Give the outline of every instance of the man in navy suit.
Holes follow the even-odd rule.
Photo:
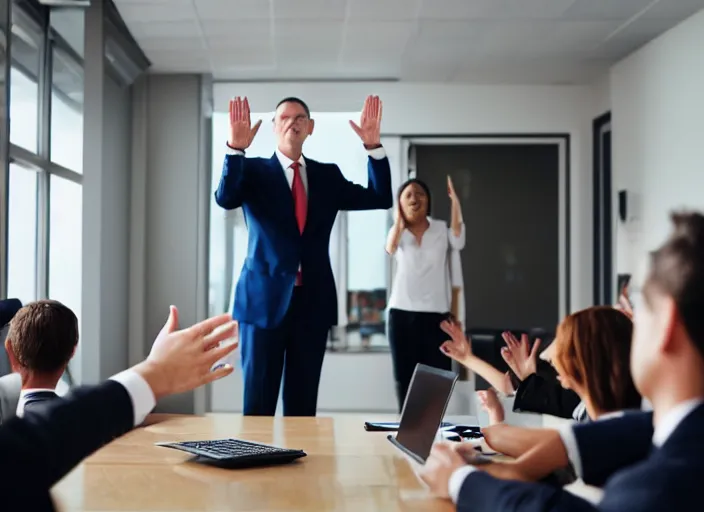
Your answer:
[[[15,417],[0,425],[0,490],[2,494],[2,511],[49,511],[55,508],[50,493],[51,487],[90,454],[141,424],[161,398],[191,390],[229,375],[233,369],[227,365],[211,371],[212,365],[236,349],[237,344],[219,345],[234,335],[236,326],[229,315],[220,315],[179,330],[177,309],[171,305],[169,318],[157,337],[146,360],[114,376],[100,385],[81,387],[73,390],[62,400],[53,400],[42,407],[27,410],[23,418]]]
[[[329,329],[337,323],[337,296],[329,256],[329,238],[337,213],[341,210],[389,209],[392,205],[390,166],[380,141],[381,102],[378,97],[370,96],[366,100],[359,125],[349,122],[369,153],[367,187],[346,180],[337,165],[321,163],[304,157],[301,151],[306,138],[313,133],[314,123],[307,105],[298,98],[285,98],[277,106],[273,122],[277,141],[276,151],[271,158],[245,158],[245,154],[261,124],[251,125],[248,99],[236,98],[230,102],[230,135],[221,179],[215,197],[217,204],[228,210],[242,207],[248,230],[248,254],[236,287],[233,317],[238,321],[244,382],[244,415],[274,415],[283,376],[284,414],[288,416],[315,416],[320,375]]]
[[[654,412],[627,414],[622,417],[575,426],[555,435],[517,464],[480,461],[464,448],[454,448],[446,444],[437,444],[419,474],[435,493],[452,499],[461,511],[503,511],[636,512],[694,510],[701,497],[701,476],[704,472],[704,304],[704,215],[697,213],[680,213],[672,216],[674,229],[668,240],[651,254],[650,271],[643,288],[644,303],[635,310],[631,366],[634,381],[640,392],[652,403]],[[546,469],[567,465],[568,460],[587,484],[604,485],[604,495],[599,504],[593,505],[557,487],[510,480],[530,478],[529,474],[541,465]]]

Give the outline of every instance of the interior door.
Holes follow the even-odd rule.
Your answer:
[[[614,197],[612,192],[611,149],[611,124],[610,115],[608,113],[594,120],[593,135],[593,158],[594,162],[593,175],[593,245],[594,249],[593,264],[594,286],[594,303],[600,305],[613,304],[615,300],[613,290],[615,283],[613,265],[613,231],[612,204]]]
[[[417,177],[426,182],[431,190],[433,207],[432,217],[449,221],[450,204],[446,184],[447,176],[451,175],[462,206],[466,231],[466,245],[461,254],[464,282],[467,329],[542,329],[553,333],[560,314],[560,174],[559,145],[554,143],[478,143],[468,144],[422,144],[415,147]]]

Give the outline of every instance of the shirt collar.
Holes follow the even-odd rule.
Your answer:
[[[614,412],[607,413],[602,415],[597,418],[597,420],[604,420],[616,418],[620,417],[624,415],[624,411],[612,411]]]
[[[45,388],[30,388],[26,389],[21,389],[17,407],[16,412],[16,417],[23,417],[24,413],[25,398],[27,394],[38,392],[49,392],[56,393],[55,389]]]
[[[697,398],[688,400],[679,404],[669,411],[659,422],[655,429],[653,437],[653,444],[660,449],[684,419],[695,409],[704,402],[702,398]]]
[[[56,391],[55,389],[47,388],[30,388],[26,389],[22,389],[20,392],[20,400],[21,400],[28,394],[38,392],[50,392],[55,393]]]
[[[281,165],[284,170],[290,168],[293,163],[293,160],[284,155],[277,147],[276,151],[276,155]],[[305,167],[305,161],[302,154],[298,161],[300,167]]]

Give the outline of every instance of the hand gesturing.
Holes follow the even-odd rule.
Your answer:
[[[524,380],[530,375],[537,372],[537,361],[538,353],[541,343],[541,339],[536,339],[532,346],[529,338],[527,334],[522,335],[520,341],[511,332],[507,331],[501,334],[507,346],[501,348],[501,355],[505,361],[520,380]]]
[[[625,285],[622,289],[620,294],[618,298],[618,304],[614,307],[622,312],[631,319],[633,319],[633,307],[630,298],[629,294],[628,285]]]
[[[496,392],[492,387],[490,389],[476,392],[483,410],[486,411],[489,417],[490,425],[494,425],[503,422],[505,415],[503,406]]]
[[[451,340],[446,341],[440,346],[440,350],[449,357],[461,363],[465,361],[472,356],[471,342],[465,335],[460,324],[456,322],[445,320],[440,325],[442,330],[451,337]]]
[[[229,106],[230,130],[230,135],[228,141],[228,145],[234,149],[245,150],[250,146],[253,139],[256,135],[263,121],[259,120],[254,126],[251,125],[250,112],[250,107],[247,98],[236,97],[230,101]]]
[[[370,147],[380,146],[380,127],[382,115],[382,104],[378,96],[368,96],[365,101],[364,107],[361,115],[360,124],[358,125],[351,120],[349,121],[352,128],[362,141],[365,146]]]
[[[459,202],[451,177],[448,175],[447,177],[448,195],[450,199],[453,203]]]
[[[401,207],[398,203],[394,209],[394,223],[397,228],[401,231],[405,229],[405,219],[401,211]]]

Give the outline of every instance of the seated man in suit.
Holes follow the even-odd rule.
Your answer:
[[[7,419],[15,416],[19,399],[21,387],[21,379],[19,375],[12,372],[7,354],[0,351],[0,425]],[[0,301],[0,343],[4,344],[9,327],[9,323],[17,312],[21,309],[22,305],[18,299],[5,299]]]
[[[453,499],[458,510],[487,511],[565,511],[644,512],[668,510],[691,510],[700,497],[701,476],[704,472],[704,349],[704,234],[704,215],[697,213],[673,214],[674,232],[662,246],[651,254],[649,274],[643,287],[643,304],[635,310],[631,368],[636,387],[653,405],[653,413],[634,413],[618,418],[571,427],[550,437],[526,456],[532,457],[530,465],[487,462],[465,448],[439,444],[434,447],[420,475],[435,493]],[[569,461],[587,484],[598,485],[605,483],[603,500],[595,506],[559,488],[542,484],[514,481],[540,478],[541,472],[566,465]]]
[[[54,509],[49,491],[51,487],[91,453],[140,424],[151,411],[157,400],[168,395],[186,392],[230,374],[233,367],[225,365],[211,371],[215,362],[225,357],[237,347],[237,343],[220,346],[220,342],[235,336],[235,324],[229,314],[214,317],[179,331],[176,307],[172,307],[168,321],[157,337],[146,360],[98,385],[75,389],[61,400],[54,400],[42,407],[27,411],[23,418],[15,417],[0,426],[0,489],[2,493],[2,510],[45,511]]]
[[[16,410],[17,416],[22,416],[26,409],[36,407],[45,402],[59,397],[55,392],[57,385],[76,349],[79,335],[77,318],[70,308],[55,300],[41,300],[28,304],[20,309],[11,322],[5,345],[12,369],[21,379],[21,390]]]

